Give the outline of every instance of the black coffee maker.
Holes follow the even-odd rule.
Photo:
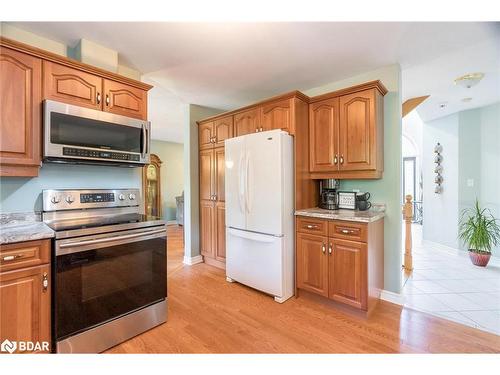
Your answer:
[[[340,185],[340,181],[335,179],[325,179],[320,181],[320,200],[319,207],[325,209],[334,210],[338,209],[338,196],[337,192]]]

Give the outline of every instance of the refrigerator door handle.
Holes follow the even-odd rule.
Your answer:
[[[244,155],[243,152],[240,156],[238,168],[238,200],[240,209],[242,213],[245,213],[244,200],[245,190],[245,174],[243,170]]]
[[[276,240],[281,238],[281,237],[270,235],[263,234],[252,232],[240,230],[229,227],[227,229],[228,234],[230,234],[234,236],[259,242],[270,243],[276,241]]]
[[[246,154],[245,169],[245,203],[247,211],[247,213],[250,213],[251,211],[250,189],[249,177],[250,161],[250,154],[248,153]]]

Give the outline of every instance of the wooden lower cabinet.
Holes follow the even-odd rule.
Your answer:
[[[225,230],[225,202],[217,202],[215,209],[216,234],[215,249],[215,259],[222,262],[225,262],[226,256]]]
[[[383,219],[370,223],[358,223],[297,217],[296,248],[296,258],[297,288],[318,294],[340,303],[348,305],[363,311],[371,311],[378,301],[383,285],[384,260]],[[328,235],[317,235],[318,228],[328,228]],[[352,235],[353,239],[344,239],[347,235]]]
[[[215,217],[215,205],[213,201],[209,201],[201,200],[200,203],[200,249],[201,255],[210,257],[215,259],[215,224],[216,226]]]
[[[299,233],[297,233],[297,287],[303,289],[328,297],[328,257],[326,251],[328,237]]]
[[[7,339],[16,342],[23,341],[37,343],[50,343],[51,311],[50,267],[49,263],[31,267],[12,269],[5,271],[6,267],[0,267],[0,343]],[[40,241],[32,241],[30,242],[0,246],[0,254],[2,259],[9,258],[17,246],[21,258],[32,249],[40,247]],[[34,262],[38,259],[44,262],[50,261],[45,257],[32,257]],[[51,245],[49,241],[44,241],[43,250]],[[24,263],[18,262],[19,268]],[[19,352],[19,344],[16,351]]]

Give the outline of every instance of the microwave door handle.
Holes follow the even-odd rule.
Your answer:
[[[145,158],[146,144],[146,132],[145,128],[144,123],[141,123],[141,127],[142,143],[141,154],[141,158],[143,159]]]

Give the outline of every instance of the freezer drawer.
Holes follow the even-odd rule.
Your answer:
[[[226,267],[226,275],[233,280],[277,297],[284,297],[284,278],[283,261],[285,245],[285,241],[284,237],[279,237],[250,232],[231,228],[226,228],[226,235],[227,252]]]

